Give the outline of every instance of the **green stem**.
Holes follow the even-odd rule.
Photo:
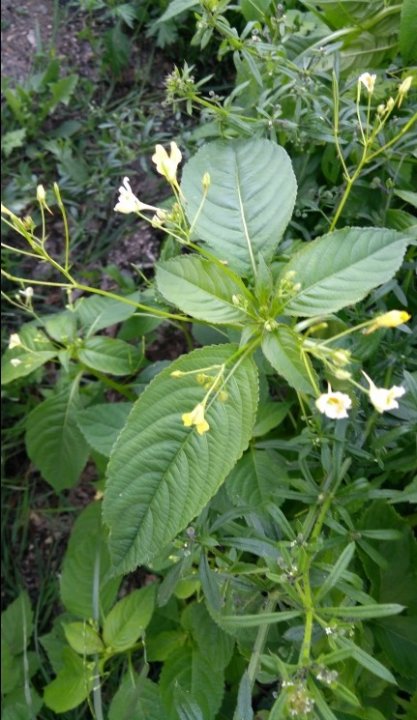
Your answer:
[[[100,615],[100,548],[98,548],[96,554],[93,572],[93,587],[92,594],[93,618],[98,626]],[[94,664],[93,684],[93,700],[95,715],[95,720],[104,720],[101,690],[101,682],[99,668],[99,657],[96,653],[94,657],[95,665]]]

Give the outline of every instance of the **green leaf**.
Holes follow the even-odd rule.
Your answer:
[[[134,302],[139,302],[139,293],[136,292],[127,296],[126,299],[132,301],[132,304],[106,297],[95,296],[89,297],[83,297],[76,302],[74,311],[79,318],[81,324],[90,334],[124,321],[132,315],[136,310]]]
[[[128,672],[124,677],[119,687],[112,700],[109,710],[108,720],[161,720],[164,716],[164,712],[162,707],[159,687],[153,682],[132,672]]]
[[[247,671],[245,671],[240,681],[239,685],[236,709],[232,720],[253,720],[252,697],[252,690],[250,680]]]
[[[254,20],[263,21],[266,13],[270,5],[270,0],[240,0],[239,2],[243,16],[247,22]]]
[[[253,430],[253,437],[259,437],[265,435],[280,424],[284,420],[288,413],[291,406],[291,402],[283,402],[264,402],[259,404],[255,426]]]
[[[172,0],[168,7],[160,18],[155,22],[160,23],[165,22],[169,20],[183,12],[199,5],[198,0]]]
[[[411,205],[417,210],[417,192],[415,192],[404,190],[394,190],[394,194],[406,202]],[[417,5],[415,5],[416,23],[417,28]]]
[[[299,392],[315,395],[317,394],[311,379],[314,378],[317,386],[317,382],[316,374],[312,366],[310,359],[303,349],[301,338],[290,327],[281,325],[272,332],[265,333],[262,342],[262,351],[272,366],[293,388]]]
[[[206,607],[201,603],[193,603],[187,607],[183,613],[181,622],[184,628],[191,632],[201,652],[213,667],[224,668],[228,665],[232,657],[235,643],[234,638],[227,634],[217,625],[214,622],[207,611]]]
[[[1,149],[4,154],[6,158],[10,156],[13,151],[14,150],[23,146],[25,142],[27,132],[26,128],[20,128],[20,129],[8,131],[3,135]]]
[[[157,265],[156,278],[158,288],[162,295],[171,303],[193,317],[217,324],[239,324],[247,321],[247,314],[234,303],[233,298],[240,298],[242,302],[250,302],[251,296],[238,276],[226,268],[222,269],[215,264],[199,257],[193,255],[176,258]]]
[[[337,643],[341,649],[345,649],[349,651],[350,656],[363,667],[373,674],[391,684],[397,684],[395,679],[391,672],[387,668],[361,648],[360,648],[351,641],[345,638],[338,638]]]
[[[78,352],[79,360],[87,366],[100,372],[119,376],[132,374],[139,366],[143,356],[142,351],[121,340],[111,338],[102,336],[97,336],[86,339]]]
[[[186,693],[194,702],[201,711],[204,720],[214,720],[219,709],[222,700],[224,679],[222,670],[215,665],[213,666],[201,652],[185,646],[169,657],[162,670],[160,678],[160,686],[162,698],[166,713],[163,720],[179,720],[180,716],[176,708],[182,704],[182,692],[178,693],[177,688]]]
[[[415,0],[403,0],[401,8],[401,14],[399,40],[400,51],[405,64],[410,64],[417,61],[417,46],[416,39],[417,17],[417,5]]]
[[[291,315],[312,316],[334,312],[348,305],[352,305],[362,299],[374,288],[389,280],[401,265],[408,241],[404,235],[392,230],[373,228],[344,228],[310,242],[289,261],[283,272],[295,271],[294,282],[301,285],[301,289],[288,300],[285,307],[285,312]]]
[[[18,597],[11,603],[1,615],[1,623],[2,639],[7,645],[12,655],[18,655],[24,652],[27,647],[28,643],[33,631],[33,613],[27,591],[22,591]]]
[[[108,458],[112,448],[119,434],[126,423],[129,414],[133,406],[132,403],[124,402],[122,403],[111,403],[94,405],[77,413],[77,424],[85,439],[92,449]]]
[[[195,374],[177,378],[170,376],[173,371],[188,372],[226,363],[236,354],[237,346],[226,344],[197,350],[175,361],[153,380],[137,401],[111,453],[103,510],[105,522],[111,530],[110,547],[115,568],[119,571],[129,571],[141,563],[145,564],[166,545],[198,514],[217,490],[249,442],[254,421],[258,396],[257,370],[251,358],[242,359],[226,386],[228,398],[223,402],[216,398],[205,413],[211,429],[203,435],[198,434],[195,427],[184,427],[180,415],[190,411],[203,400],[206,390],[197,383]]]
[[[92,502],[81,513],[74,524],[63,563],[60,579],[60,593],[63,604],[67,611],[77,616],[87,619],[94,617],[94,604],[93,600],[96,581],[98,584],[101,610],[106,614],[115,600],[120,582],[120,576],[109,580],[105,577],[111,565],[107,542],[107,530],[101,526],[101,502]]]
[[[226,481],[226,491],[234,505],[245,505],[256,508],[265,501],[273,497],[276,486],[281,484],[288,485],[288,477],[284,466],[277,455],[273,452],[259,450],[251,446],[235,466]]]
[[[93,676],[92,669],[87,666],[83,658],[79,657],[71,648],[64,648],[63,655],[64,664],[57,676],[51,683],[46,686],[44,693],[44,701],[47,707],[58,713],[63,713],[76,707],[82,703],[88,696],[92,689],[93,683]]]
[[[149,662],[164,662],[169,656],[172,653],[184,644],[187,638],[186,634],[179,630],[169,630],[153,635],[146,637],[146,656]]]
[[[64,624],[64,630],[67,641],[73,650],[80,655],[87,655],[101,653],[104,649],[103,644],[96,630],[85,622],[72,622],[74,623]]]
[[[1,381],[4,385],[18,378],[26,376],[56,356],[58,351],[50,341],[42,330],[32,323],[27,323],[20,328],[18,333],[21,344],[11,349],[7,349],[2,358],[2,377]]]
[[[16,657],[13,656],[7,642],[2,637],[1,644],[1,683],[2,693],[7,694],[13,691],[18,686],[21,684],[23,675],[23,669],[22,658]]]
[[[75,383],[55,395],[49,397],[37,406],[28,416],[26,426],[26,446],[29,457],[38,468],[47,482],[57,491],[73,486],[78,480],[88,458],[89,449],[76,423],[76,417],[79,406],[79,401],[77,388]]]
[[[103,639],[106,646],[120,652],[127,650],[135,644],[151,620],[155,603],[156,583],[134,591],[117,602],[105,619],[103,627]]]
[[[398,672],[403,676],[414,679],[417,677],[417,616],[409,617],[398,617],[377,621],[373,626],[376,638],[393,667]]]
[[[349,565],[355,552],[355,542],[350,542],[337,559],[330,572],[316,594],[315,598],[317,602],[322,599],[337,583],[342,575]]]
[[[269,140],[255,138],[250,140],[217,141],[204,145],[184,167],[181,187],[186,200],[186,212],[190,223],[194,225],[196,237],[206,242],[220,259],[227,261],[232,268],[244,273],[251,270],[256,274],[257,254],[262,252],[265,260],[270,259],[291,217],[296,197],[297,186],[290,159],[284,149]],[[198,215],[203,198],[202,178],[207,171],[211,181],[206,199]]]
[[[52,98],[51,105],[51,109],[56,107],[60,102],[67,106],[78,82],[78,75],[72,74],[59,80],[51,85]]]
[[[320,608],[320,613],[323,614],[343,618],[348,618],[352,621],[384,617],[397,614],[404,610],[404,606],[395,603],[387,604],[379,604],[375,603],[374,605],[361,605],[349,607],[348,606],[332,607],[324,607]]]
[[[284,622],[300,616],[300,611],[296,610],[289,611],[276,612],[268,613],[250,614],[231,616],[233,615],[221,615],[213,612],[213,616],[222,628],[223,628],[227,631],[232,631],[237,628],[250,628],[265,625]]]

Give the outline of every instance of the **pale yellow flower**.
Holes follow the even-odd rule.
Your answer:
[[[45,202],[46,198],[46,193],[43,185],[39,184],[37,187],[37,191],[36,195],[38,202],[43,203]]]
[[[167,179],[171,184],[176,182],[177,169],[182,159],[182,155],[178,147],[175,142],[170,142],[170,156],[163,146],[158,143],[155,147],[155,152],[152,158],[152,160],[156,166],[157,171]]]
[[[348,417],[348,411],[352,405],[352,399],[345,393],[332,391],[330,384],[327,392],[319,396],[315,403],[319,411],[332,419],[342,419]]]
[[[148,210],[156,211],[157,208],[143,203],[135,196],[131,188],[129,179],[125,176],[122,186],[119,187],[119,198],[114,210],[114,211],[126,214]]]
[[[408,92],[412,84],[413,78],[412,76],[407,76],[400,85],[399,88],[399,93],[403,98]]]
[[[11,365],[14,367],[18,367],[21,363],[22,361],[18,358],[12,358],[10,361]]]
[[[369,94],[372,94],[374,90],[376,79],[376,74],[371,74],[367,72],[360,75],[358,81],[360,83],[362,83],[367,90]]]
[[[9,339],[8,348],[11,349],[18,347],[22,345],[20,337],[17,333],[15,333],[11,335]]]
[[[195,425],[198,433],[201,435],[208,431],[210,427],[204,416],[205,408],[204,403],[199,403],[191,412],[182,414],[182,419],[184,426],[189,427]]]
[[[388,410],[397,409],[399,406],[396,400],[404,395],[406,391],[404,387],[400,386],[394,386],[388,389],[382,388],[378,388],[367,374],[362,371],[369,384],[369,395],[370,401],[377,411],[381,413]]]
[[[381,328],[393,328],[405,323],[411,318],[411,315],[405,311],[393,310],[386,313],[375,318],[372,324],[367,328],[363,330],[363,334],[368,334],[372,333]]]

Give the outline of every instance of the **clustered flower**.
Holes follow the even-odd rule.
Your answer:
[[[166,218],[166,211],[144,203],[134,194],[131,187],[129,178],[125,177],[122,184],[119,188],[119,196],[118,201],[114,208],[115,211],[123,214],[138,213],[149,210],[155,213],[152,220],[153,227],[160,227]],[[177,185],[177,169],[182,159],[182,155],[178,147],[175,142],[170,142],[170,154],[166,151],[162,145],[156,145],[154,154],[152,160],[156,166],[157,171],[164,176],[171,185]]]
[[[185,427],[195,426],[199,435],[202,435],[207,432],[210,428],[209,424],[205,418],[204,414],[205,412],[205,405],[202,403],[198,403],[194,409],[190,412],[182,414],[182,420]]]

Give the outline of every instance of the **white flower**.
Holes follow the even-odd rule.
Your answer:
[[[8,348],[11,349],[18,347],[22,345],[21,340],[18,334],[16,333],[15,333],[10,336],[9,341]]]
[[[12,358],[10,361],[11,365],[14,367],[18,367],[21,363],[22,361],[20,359],[16,358]]]
[[[114,210],[114,211],[126,214],[148,210],[157,211],[155,207],[142,203],[134,194],[131,188],[129,179],[125,176],[122,186],[119,187],[119,198]]]
[[[156,166],[157,171],[167,179],[169,183],[174,183],[176,180],[177,168],[182,159],[182,155],[178,147],[175,142],[171,142],[170,145],[171,151],[169,155],[162,145],[158,144],[155,147],[155,152],[152,158],[152,160]]]
[[[351,408],[352,404],[351,398],[347,394],[340,392],[333,392],[329,384],[328,392],[319,396],[315,403],[319,411],[332,419],[341,419],[349,417],[347,411]]]
[[[362,74],[361,74],[358,80],[358,82],[363,84],[366,89],[367,89],[369,94],[372,94],[374,90],[376,79],[376,74],[371,74],[367,72]]]
[[[31,300],[34,294],[34,291],[32,287],[30,286],[29,286],[23,290],[19,290],[19,294],[24,297],[28,300]]]
[[[368,382],[370,387],[369,390],[369,397],[371,402],[377,411],[381,413],[388,410],[397,409],[399,406],[396,398],[402,397],[406,391],[403,386],[394,386],[388,389],[382,388],[378,388],[367,374],[362,371]]]

